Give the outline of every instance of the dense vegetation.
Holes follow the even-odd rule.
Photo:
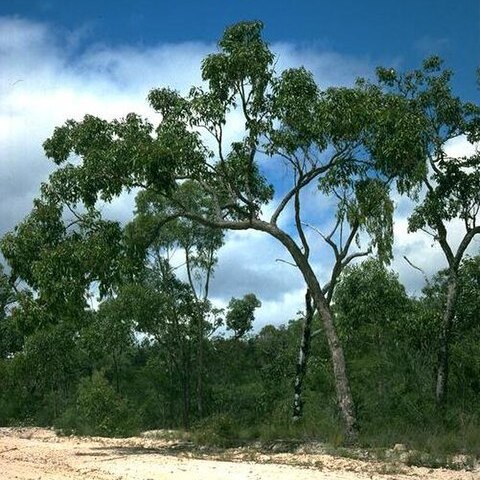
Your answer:
[[[267,326],[257,333],[241,335],[214,335],[203,339],[203,365],[202,412],[198,407],[197,371],[198,337],[188,334],[194,328],[194,311],[184,317],[174,353],[163,346],[174,333],[163,327],[158,337],[144,338],[133,335],[138,329],[133,318],[121,313],[129,294],[125,293],[76,319],[63,317],[53,324],[29,327],[22,311],[2,319],[2,346],[0,410],[2,424],[29,424],[52,425],[64,430],[88,434],[125,435],[147,429],[192,427],[210,432],[204,441],[225,442],[241,438],[314,437],[338,444],[344,439],[337,411],[328,350],[323,334],[314,336],[305,386],[305,414],[300,422],[292,423],[293,382],[302,317],[281,326]],[[446,292],[443,271],[430,283],[420,298],[409,298],[395,275],[373,259],[347,269],[338,287],[335,302],[335,311],[341,338],[344,343],[353,392],[357,405],[361,439],[365,444],[387,446],[401,441],[414,446],[480,452],[480,421],[478,403],[480,392],[480,332],[478,321],[480,290],[480,257],[464,261],[461,271],[461,291],[451,348],[452,354],[449,397],[443,412],[438,412],[434,397],[440,323]],[[185,389],[189,398],[186,407],[183,401]],[[140,308],[149,309],[150,298]],[[15,350],[15,355],[4,353]]]
[[[198,438],[224,444],[240,438],[315,437],[339,444],[346,440],[381,446],[399,442],[480,453],[480,257],[465,255],[480,229],[476,224],[480,203],[480,155],[450,159],[445,152],[448,140],[462,136],[474,144],[480,138],[480,108],[452,96],[449,73],[438,58],[427,59],[421,69],[401,74],[391,69],[379,69],[377,84],[360,79],[354,87],[320,89],[305,68],[291,69],[276,75],[273,55],[261,37],[260,22],[231,26],[219,43],[220,51],[207,57],[201,67],[205,86],[192,89],[186,97],[168,89],[153,89],[148,100],[161,117],[158,127],[133,114],[112,123],[87,115],[82,122],[68,121],[45,142],[45,152],[59,166],[42,188],[30,215],[2,240],[1,248],[8,265],[0,274],[0,424],[33,423],[85,434],[124,435],[152,428],[183,428],[198,431]],[[210,285],[226,230],[260,230],[282,245],[305,280],[305,312],[287,323],[254,330],[254,315],[261,303],[253,291],[229,302],[227,309],[216,309],[209,299]],[[394,206],[391,191],[410,197],[414,203],[409,229],[426,231],[444,252],[448,267],[429,280],[419,298],[410,297],[388,265],[392,258]],[[135,188],[137,194],[135,215],[127,225],[102,217],[99,205]],[[226,146],[224,136],[232,110],[243,114],[245,128],[234,142]],[[322,286],[309,255],[320,242],[332,250],[320,263],[330,279]],[[317,219],[301,209],[314,190],[328,206]],[[463,238],[453,245],[447,232],[451,220],[461,220]],[[265,219],[261,207],[274,204],[272,217]],[[183,267],[176,266],[180,251]]]

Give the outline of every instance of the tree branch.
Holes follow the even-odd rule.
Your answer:
[[[331,247],[334,252],[336,259],[340,254],[338,247],[332,239],[332,237],[336,230],[337,230],[340,223],[340,219],[339,219],[334,227],[334,228],[330,234],[326,236],[316,227],[312,225],[305,223],[303,224],[306,226],[310,228],[315,231],[318,235],[320,235],[325,242]]]
[[[455,267],[458,268],[462,258],[465,251],[468,247],[475,235],[480,234],[480,226],[477,226],[469,231],[464,237],[461,242],[454,257]]]
[[[310,249],[307,239],[303,230],[302,225],[300,214],[300,205],[299,190],[295,194],[295,201],[294,205],[295,211],[295,220],[297,231],[299,235],[301,242],[303,246],[305,256],[308,260]]]
[[[424,276],[426,278],[427,276],[424,270],[414,264],[410,261],[406,255],[403,255],[404,260],[413,268],[421,272]]]
[[[325,165],[313,169],[309,172],[304,175],[300,176],[296,184],[283,198],[280,202],[272,216],[270,220],[270,224],[276,224],[279,216],[289,202],[295,195],[298,192],[312,181],[317,177],[332,167],[334,163],[339,159],[344,152],[342,151],[332,156],[331,160]]]
[[[342,263],[342,269],[346,267],[350,262],[356,258],[358,258],[366,256],[370,254],[371,254],[371,247],[367,250],[353,253],[345,258]]]
[[[438,234],[436,238],[445,254],[449,265],[454,267],[455,263],[455,257],[447,240],[447,231],[441,219],[437,218],[436,221],[436,228]],[[465,241],[465,236],[464,239]]]
[[[298,267],[295,263],[287,261],[287,260],[277,258],[275,261],[280,263],[284,263],[293,267],[298,268]]]

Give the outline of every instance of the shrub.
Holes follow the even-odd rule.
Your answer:
[[[203,420],[198,423],[193,432],[193,439],[196,444],[207,446],[221,447],[223,448],[231,446],[235,444],[239,437],[239,426],[235,420],[230,415],[224,414],[216,414]]]
[[[138,433],[139,419],[135,412],[129,408],[127,403],[112,387],[100,372],[94,372],[92,376],[81,379],[77,393],[75,405],[68,407],[55,426],[62,431],[85,435],[116,436],[126,436]]]

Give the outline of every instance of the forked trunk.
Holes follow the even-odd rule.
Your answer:
[[[337,399],[345,429],[346,441],[350,443],[355,442],[357,437],[356,420],[355,410],[348,379],[344,354],[333,320],[333,318],[326,298],[323,293],[315,274],[304,254],[290,236],[275,226],[262,224],[263,229],[282,242],[282,243],[288,250],[302,274],[312,297],[315,308],[318,312],[323,325],[329,348],[333,367],[334,379]]]

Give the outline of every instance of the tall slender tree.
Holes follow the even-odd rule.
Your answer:
[[[379,69],[380,80],[393,91],[409,99],[424,117],[422,134],[427,145],[426,154],[428,165],[423,177],[424,194],[409,219],[409,228],[412,232],[420,230],[426,233],[440,246],[448,266],[447,292],[439,342],[438,367],[436,377],[436,400],[439,406],[443,404],[447,394],[449,359],[449,348],[452,325],[455,315],[458,292],[458,273],[464,254],[476,235],[480,234],[479,216],[480,208],[480,155],[475,145],[480,139],[480,106],[470,102],[464,102],[451,91],[452,71],[443,68],[441,60],[437,57],[432,57],[424,61],[423,68],[402,74],[397,73],[394,69]],[[473,154],[454,156],[448,155],[448,144],[456,138],[471,144]],[[453,238],[453,230],[456,236],[462,231],[460,241],[456,242]],[[459,221],[454,227],[450,228],[451,221]]]
[[[212,279],[217,261],[217,253],[223,242],[224,234],[222,230],[209,227],[185,218],[179,218],[164,225],[164,220],[168,204],[164,197],[151,191],[144,191],[139,193],[136,199],[136,207],[135,218],[127,227],[126,232],[130,249],[135,250],[135,256],[139,255],[141,262],[152,255],[163,256],[169,263],[171,255],[180,249],[180,256],[185,261],[178,267],[185,266],[186,280],[191,290],[196,308],[194,312],[196,328],[196,393],[197,413],[200,419],[203,415],[203,386],[205,373],[204,368],[204,348],[206,340],[218,327],[219,311],[212,306],[209,299],[210,284]],[[195,185],[191,184],[184,189],[184,202],[197,193]],[[203,205],[203,209],[208,209],[212,206],[207,202]]]

